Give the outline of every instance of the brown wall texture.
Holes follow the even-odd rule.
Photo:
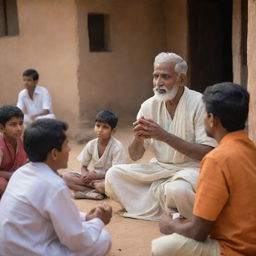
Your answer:
[[[256,142],[256,107],[255,109],[256,103],[256,70],[255,66],[256,62],[256,53],[255,49],[256,41],[256,1],[254,0],[249,0],[248,11],[248,65],[248,83],[247,87],[250,93],[250,103],[249,124],[249,133],[251,138]]]
[[[164,3],[164,10],[166,26],[167,51],[174,52],[178,54],[188,61],[188,25],[187,10],[188,6],[187,4],[187,0],[181,0],[177,1],[169,0],[165,0]]]
[[[152,95],[152,66],[154,57],[158,52],[166,50],[166,41],[165,18],[163,11],[163,1],[157,0],[110,0],[106,1],[98,0],[77,0],[78,13],[79,43],[79,79],[78,84],[80,99],[79,105],[82,122],[86,124],[94,122],[95,115],[99,110],[106,109],[116,112],[119,116],[121,122],[130,122],[135,119],[136,115],[141,103],[147,98]],[[89,52],[89,45],[87,23],[87,17],[88,13],[99,13],[109,15],[110,27],[110,52]]]

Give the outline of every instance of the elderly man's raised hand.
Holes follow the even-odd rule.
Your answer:
[[[133,128],[134,126],[133,130],[135,138],[138,141],[143,142],[145,138],[146,139],[150,137],[148,136],[146,136],[142,133],[144,132],[143,127],[140,121],[143,120],[144,120],[146,119],[142,116],[141,118],[137,120],[133,123]]]
[[[164,138],[167,134],[167,132],[159,125],[151,119],[147,119],[143,117],[142,117],[135,122],[134,123],[134,130],[133,128],[135,135],[136,139],[137,137],[145,139],[146,138],[153,138],[157,140],[164,140]]]

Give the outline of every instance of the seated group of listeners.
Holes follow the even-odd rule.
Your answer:
[[[111,237],[104,227],[110,222],[112,215],[112,208],[104,203],[94,208],[87,214],[78,211],[70,195],[70,189],[74,191],[74,197],[100,200],[107,196],[120,203],[123,208],[123,216],[140,219],[160,221],[160,231],[166,235],[153,240],[151,250],[152,256],[243,256],[256,256],[256,205],[254,201],[256,197],[256,147],[244,130],[249,108],[249,93],[241,86],[230,82],[220,83],[207,87],[203,95],[185,87],[187,64],[181,57],[173,53],[160,53],[155,58],[153,75],[154,95],[143,103],[133,124],[134,137],[128,149],[130,158],[135,161],[141,158],[146,150],[152,148],[155,157],[147,164],[125,164],[125,151],[122,143],[113,137],[118,119],[116,115],[108,110],[97,113],[94,128],[96,139],[89,141],[77,158],[82,164],[81,173],[69,172],[60,177],[57,170],[66,168],[70,149],[66,135],[67,123],[54,119],[50,96],[47,90],[37,84],[39,76],[35,70],[27,70],[22,74],[26,89],[19,93],[17,106],[6,105],[0,108],[0,187],[0,256],[64,255],[81,256],[102,256],[107,254],[111,247]],[[23,121],[26,128],[23,136]],[[91,161],[93,168],[87,168]]]

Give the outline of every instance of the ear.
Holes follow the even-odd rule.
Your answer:
[[[57,152],[59,151],[55,148],[54,148],[49,152],[52,159],[53,160],[55,161],[57,159],[58,155]]]
[[[215,127],[223,127],[221,122],[219,118],[216,116],[214,116],[214,123]]]
[[[212,129],[214,127],[214,123],[215,123],[214,119],[215,119],[214,115],[211,113],[209,115],[208,113],[209,119],[209,125]]]
[[[181,86],[184,86],[187,78],[185,74],[179,74],[178,81]]]
[[[211,128],[219,126],[220,122],[219,118],[218,117],[213,115],[214,114],[210,114],[210,126]]]
[[[115,128],[113,128],[111,132],[111,134],[115,134],[115,133],[117,129]]]
[[[5,129],[5,126],[2,124],[0,124],[0,131],[3,133]]]

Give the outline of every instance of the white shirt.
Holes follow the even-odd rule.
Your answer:
[[[18,96],[17,107],[18,107],[25,113],[23,114],[28,114],[29,116],[40,113],[41,112],[46,109],[50,111],[51,114],[52,112],[52,104],[51,97],[47,89],[41,86],[37,85],[36,86],[33,96],[33,100],[30,98],[27,89],[23,89],[19,94]]]
[[[88,142],[85,146],[82,151],[77,158],[82,164],[82,165],[87,166],[89,165],[90,161],[92,161],[93,167],[95,170],[101,173],[105,173],[108,169],[114,165],[118,164],[122,164],[125,163],[126,157],[125,151],[123,146],[121,142],[113,137],[111,137],[101,157],[99,157],[98,146],[98,139],[94,139]]]
[[[0,202],[0,256],[33,256],[37,255],[52,256],[65,256],[70,255],[74,256],[105,255],[97,252],[102,250],[106,251],[110,243],[110,237],[106,233],[103,222],[98,218],[85,222],[85,214],[80,214],[71,198],[70,191],[62,179],[44,163],[28,163],[20,168],[14,173]],[[103,234],[106,239],[101,239]],[[92,248],[95,253],[92,253]]]

